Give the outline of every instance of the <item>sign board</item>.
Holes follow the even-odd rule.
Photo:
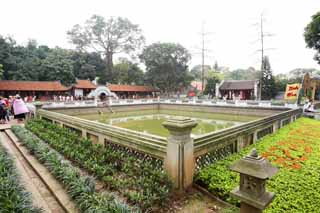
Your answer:
[[[287,84],[284,99],[289,100],[293,100],[298,98],[299,92],[300,87],[301,89],[301,84],[297,83],[295,84]]]

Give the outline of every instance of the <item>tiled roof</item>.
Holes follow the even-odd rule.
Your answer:
[[[96,84],[95,86],[90,80],[77,80],[75,85],[74,86],[75,88],[82,89],[94,89],[96,88]]]
[[[258,80],[225,80],[222,84],[219,89],[222,90],[249,90],[254,89],[255,82]]]
[[[108,84],[108,86],[107,87],[111,90],[109,91],[116,92],[151,92],[158,91],[158,90],[150,86],[146,86],[128,85],[124,85]]]
[[[0,91],[66,91],[70,89],[64,86],[58,81],[17,81],[7,80],[3,80],[1,81],[0,82]]]

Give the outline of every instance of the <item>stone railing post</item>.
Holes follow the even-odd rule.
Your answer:
[[[174,117],[162,123],[164,127],[169,130],[170,134],[168,138],[167,151],[165,162],[165,169],[173,182],[175,188],[182,191],[192,185],[195,165],[194,155],[193,140],[190,135],[193,128],[197,126],[197,123],[189,118],[183,117]]]
[[[235,188],[231,192],[231,196],[241,200],[240,213],[260,213],[270,204],[274,197],[274,193],[266,191],[266,180],[276,174],[278,170],[277,168],[272,166],[269,161],[265,159],[258,155],[257,151],[254,148],[249,155],[236,162],[235,164],[231,165],[230,170],[240,173],[240,187]]]

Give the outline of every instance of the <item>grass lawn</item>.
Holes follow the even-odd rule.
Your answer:
[[[231,198],[229,192],[239,184],[239,174],[230,171],[229,168],[231,164],[248,154],[253,147],[256,147],[260,155],[267,158],[275,166],[279,167],[279,172],[267,182],[267,189],[275,193],[276,197],[269,207],[264,212],[319,212],[320,206],[320,126],[320,122],[311,119],[301,118],[295,122],[287,126],[282,128],[274,134],[266,136],[258,142],[246,148],[239,153],[234,154],[203,169],[196,175],[195,179],[197,183],[201,185],[220,198],[230,203],[239,205],[239,201]]]

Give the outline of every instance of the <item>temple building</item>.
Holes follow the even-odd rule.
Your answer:
[[[97,86],[94,84],[89,80],[81,80],[77,79],[75,84],[71,87],[71,94],[76,97],[86,97],[91,91],[95,90]]]
[[[28,96],[32,97],[36,96],[36,99],[41,100],[46,100],[51,99],[55,95],[65,95],[69,93],[70,88],[64,86],[58,81],[21,81],[5,80],[1,80],[0,83],[0,95],[6,97],[10,96],[14,96],[18,93],[21,97],[25,97]]]
[[[216,86],[216,97],[223,99],[230,100],[255,100],[258,98],[259,94],[260,85],[259,84],[259,80],[225,80],[218,84]]]

